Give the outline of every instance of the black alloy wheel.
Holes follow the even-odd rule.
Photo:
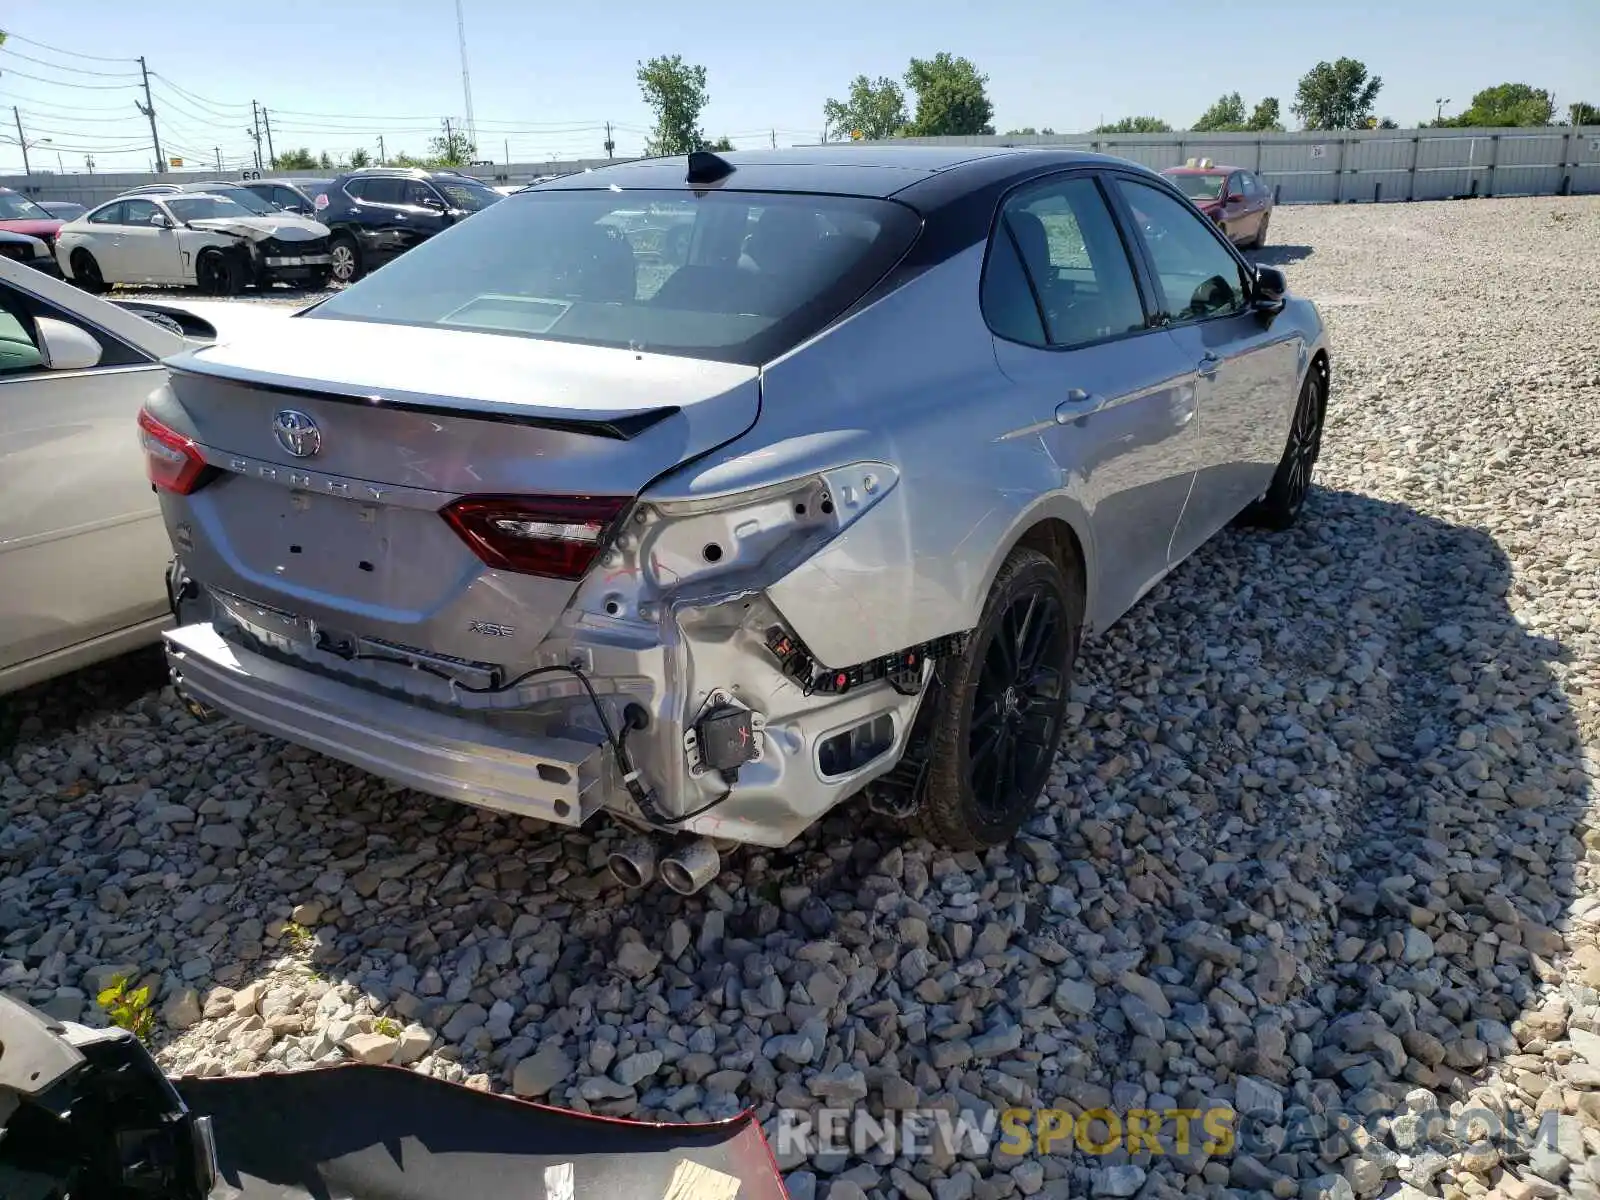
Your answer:
[[[1082,616],[1082,593],[1075,564],[1068,570],[1034,548],[1014,548],[996,577],[978,627],[973,631],[962,654],[940,664],[942,687],[932,729],[927,788],[917,818],[919,831],[931,841],[955,849],[982,849],[1008,842],[1034,813],[1060,742]]]

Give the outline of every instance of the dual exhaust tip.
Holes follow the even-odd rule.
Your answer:
[[[658,842],[652,837],[639,837],[625,843],[608,856],[608,867],[619,881],[629,888],[646,886],[658,876],[667,887],[682,895],[693,895],[715,879],[721,870],[720,853],[710,839],[700,838],[683,845],[664,856],[658,856]]]

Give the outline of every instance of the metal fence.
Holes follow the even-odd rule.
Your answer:
[[[1600,192],[1600,126],[1577,128],[1436,129],[1224,134],[1176,132],[1158,134],[989,136],[894,139],[895,144],[998,146],[1049,146],[1113,154],[1159,170],[1197,156],[1256,171],[1286,204],[1426,200],[1471,196],[1557,195]],[[146,182],[218,179],[214,171],[192,170],[157,175],[150,173],[95,174],[79,173],[0,177],[0,184],[43,200],[67,200],[91,206]],[[526,182],[537,176],[587,169],[625,160],[585,159],[469,168],[469,173],[490,182]],[[285,171],[276,174],[315,178],[333,172]],[[841,143],[841,148],[863,148],[886,143]]]
[[[1180,164],[1195,156],[1256,171],[1275,191],[1281,203],[1336,203],[1446,199],[1458,197],[1600,193],[1600,126],[1479,129],[1433,129],[1270,133],[1197,133],[1185,130],[1159,134],[987,136],[894,139],[896,143],[986,146],[1053,146],[1115,155],[1158,169]]]

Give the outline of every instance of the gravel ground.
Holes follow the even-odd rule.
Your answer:
[[[1335,342],[1334,391],[1318,488],[1304,524],[1283,536],[1227,531],[1085,652],[1050,804],[1011,853],[942,854],[852,807],[783,853],[750,856],[698,898],[622,892],[602,868],[609,831],[571,834],[432,801],[230,725],[198,726],[174,703],[149,655],[16,697],[0,767],[0,985],[61,1015],[95,1020],[95,988],[119,967],[155,985],[160,1059],[174,1073],[272,1070],[353,1056],[595,1111],[674,1120],[831,1104],[959,1109],[1232,1109],[1256,1115],[1234,1153],[1183,1152],[1009,1154],[968,1142],[918,1155],[778,1152],[795,1198],[1203,1195],[1600,1197],[1600,825],[1590,826],[1600,753],[1600,198],[1280,210],[1266,257],[1323,306]],[[1483,1140],[1460,1116],[1528,1125],[1550,1113],[1545,1139]]]

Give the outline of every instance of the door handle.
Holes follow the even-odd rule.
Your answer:
[[[1067,399],[1055,407],[1055,419],[1057,424],[1068,424],[1085,417],[1104,407],[1105,401],[1100,397],[1081,388],[1074,387],[1068,390]]]
[[[1221,360],[1215,353],[1207,352],[1200,360],[1197,366],[1197,372],[1203,379],[1214,379]]]

